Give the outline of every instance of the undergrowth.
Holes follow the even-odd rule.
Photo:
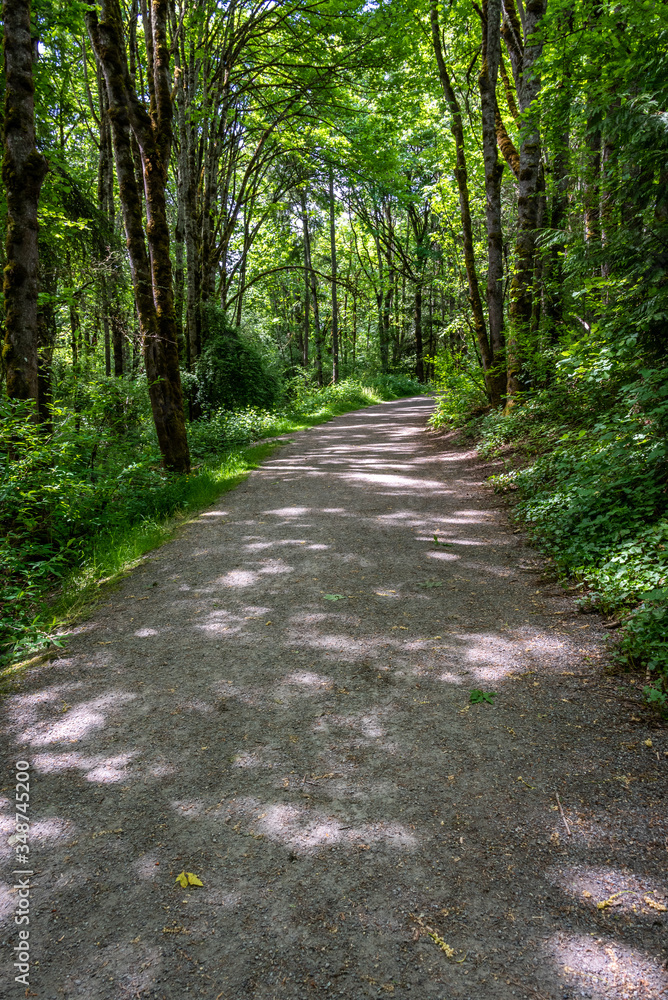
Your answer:
[[[194,466],[190,476],[175,476],[162,471],[142,380],[100,378],[80,405],[80,412],[61,418],[54,412],[55,432],[46,433],[33,423],[28,405],[0,401],[0,666],[53,642],[58,643],[63,626],[97,592],[100,581],[115,577],[172,532],[175,518],[212,503],[222,492],[235,486],[274,447],[267,444],[252,448],[249,443],[307,428],[349,410],[422,391],[420,385],[409,377],[389,375],[318,388],[298,378],[286,385],[281,406],[271,411],[254,408],[215,411],[189,425],[189,437]]]
[[[506,471],[491,480],[498,491],[515,495],[517,517],[525,524],[535,545],[548,555],[559,573],[582,584],[581,610],[599,610],[621,623],[617,657],[628,666],[647,670],[646,698],[665,711],[668,707],[668,461],[668,384],[663,367],[642,365],[629,351],[613,352],[602,346],[594,357],[583,358],[577,349],[563,355],[551,384],[535,392],[508,413],[493,411],[468,421],[464,429],[477,440],[481,457],[506,459]],[[457,411],[451,400],[449,410]]]

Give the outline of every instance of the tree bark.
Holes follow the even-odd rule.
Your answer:
[[[121,12],[117,0],[102,0],[98,22],[97,4],[88,8],[86,25],[103,73],[108,97],[118,184],[133,278],[151,406],[159,444],[165,468],[181,473],[189,472],[190,462],[181,389],[165,191],[172,140],[172,108],[167,37],[167,0],[153,0],[149,13],[150,39],[147,45],[147,72],[151,80],[150,114],[138,98],[128,70]],[[135,137],[141,159],[146,206],[147,224],[144,232],[140,195],[135,178],[131,134]]]
[[[306,194],[302,188],[300,191],[301,216],[304,246],[304,324],[303,343],[302,364],[305,370],[308,370],[309,356],[310,312],[310,276],[309,272],[310,264],[309,239],[307,213]]]
[[[496,93],[500,54],[501,0],[483,0],[483,58],[479,81],[482,115],[483,155],[485,171],[486,205],[486,218],[488,253],[487,285],[486,290],[492,369],[489,377],[493,405],[499,405],[504,394],[506,379],[503,298],[503,239],[501,205],[501,184],[503,172],[503,163],[499,161],[497,150],[497,118],[498,112]]]
[[[584,194],[585,238],[588,246],[595,250],[600,248],[601,236],[600,194],[601,154],[601,131],[599,125],[590,120],[587,124],[587,154],[584,175],[585,188]]]
[[[302,212],[304,239],[305,267],[310,287],[310,292],[313,308],[313,318],[315,349],[315,361],[316,377],[318,385],[323,386],[322,343],[322,335],[321,331],[316,276],[312,267],[311,254],[311,246],[306,207],[306,194],[302,191]]]
[[[39,419],[39,332],[38,309],[39,273],[38,229],[37,213],[41,188],[48,168],[47,160],[36,150],[34,114],[33,47],[31,35],[29,0],[3,0],[5,88],[4,117],[4,149],[2,172],[7,201],[6,256],[3,287],[5,314],[5,332],[3,349],[7,394],[10,399],[35,401],[35,419]]]
[[[333,169],[330,165],[329,175],[330,231],[332,290],[332,380],[335,385],[339,379],[339,340],[337,286],[337,268],[335,228],[335,212],[334,189]]]
[[[496,134],[498,145],[515,178],[519,180],[519,154],[507,131],[506,127],[499,109],[497,100],[495,111],[495,120]]]
[[[510,404],[524,387],[522,358],[524,342],[530,333],[533,308],[533,282],[535,266],[536,234],[542,193],[540,164],[541,156],[540,136],[536,114],[532,107],[540,90],[540,77],[533,67],[542,50],[542,43],[533,40],[546,10],[548,0],[528,0],[525,15],[521,65],[517,73],[513,62],[521,115],[520,130],[520,167],[518,187],[518,230],[515,249],[515,268],[510,289],[510,327],[507,342],[507,399]],[[509,49],[513,60],[516,27],[513,23],[514,0],[503,0],[504,12],[512,28],[513,48]]]
[[[414,305],[414,328],[416,348],[416,376],[419,382],[424,382],[423,341],[422,306],[422,302],[423,292],[421,282],[415,284]]]
[[[473,238],[464,143],[463,123],[460,107],[453,89],[443,55],[438,16],[437,0],[431,0],[431,16],[432,38],[442,89],[450,111],[450,125],[456,147],[456,163],[455,172],[458,188],[463,235],[464,255],[469,291],[469,299],[473,314],[475,336],[481,358],[487,392],[490,400],[496,398],[492,377],[493,357],[488,338],[475,263]]]
[[[568,175],[570,155],[569,142],[569,131],[567,126],[565,130],[558,138],[556,149],[553,154],[552,175],[553,191],[550,218],[550,227],[553,232],[559,232],[564,238],[554,245],[550,252],[547,264],[549,270],[545,311],[550,330],[550,339],[555,344],[558,340],[563,314],[563,260],[565,252],[565,234],[568,218]]]
[[[106,221],[108,238],[107,251],[110,252],[113,238],[115,214],[113,175],[114,168],[112,139],[106,88],[99,64],[97,70],[97,83],[99,126],[98,190],[98,206]],[[111,376],[112,336],[114,339],[114,358],[117,354],[114,330],[110,321],[112,293],[116,284],[115,278],[103,272],[100,281],[102,316],[102,322],[104,333],[105,361],[105,374]],[[122,357],[119,366],[115,365],[115,376],[123,375]]]

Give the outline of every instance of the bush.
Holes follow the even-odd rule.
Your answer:
[[[433,383],[437,396],[437,406],[430,420],[431,426],[437,429],[447,426],[462,426],[475,412],[487,408],[488,402],[481,370],[478,365],[465,354],[442,351],[433,360],[434,370]]]
[[[204,317],[207,330],[206,345],[196,364],[197,398],[204,412],[209,413],[221,408],[234,409],[255,406],[268,409],[277,403],[281,396],[281,383],[277,374],[258,348],[226,323],[224,316],[218,307],[209,306]]]
[[[563,405],[568,392],[577,397],[571,373],[567,376],[569,385],[546,390],[505,418],[492,414],[482,421],[483,454],[497,453],[502,441],[531,441],[532,423],[543,435],[543,447],[552,448],[531,464],[495,477],[496,489],[518,491],[518,511],[540,547],[551,556],[557,568],[589,585],[583,605],[620,616],[625,623],[618,655],[630,665],[647,667],[654,679],[645,692],[650,700],[668,708],[668,642],[665,638],[668,608],[668,553],[666,416],[668,412],[668,388],[662,370],[641,369],[620,380],[619,372],[611,373],[608,406],[602,413],[586,385],[569,412]],[[568,414],[571,426],[561,423]]]

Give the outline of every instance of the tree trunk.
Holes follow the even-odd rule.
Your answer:
[[[493,367],[489,376],[489,383],[492,390],[491,401],[493,405],[500,405],[504,392],[506,379],[503,298],[503,240],[501,206],[501,184],[503,172],[503,163],[499,161],[497,150],[497,109],[496,92],[500,54],[501,0],[483,0],[483,60],[479,80],[482,115],[483,153],[485,172],[487,240],[488,246],[488,262],[486,296],[487,300],[490,347]]]
[[[533,286],[536,246],[536,234],[541,198],[540,184],[541,174],[540,169],[541,149],[537,113],[532,107],[540,90],[540,77],[533,67],[542,50],[542,43],[532,41],[545,13],[548,0],[529,0],[526,6],[524,25],[524,42],[522,50],[521,72],[516,78],[521,116],[520,129],[520,168],[518,186],[518,229],[515,251],[515,271],[511,282],[510,303],[510,328],[507,343],[507,397],[510,404],[524,387],[522,371],[524,343],[530,334],[533,308]],[[508,14],[514,0],[504,0],[504,12]]]
[[[107,248],[110,252],[113,236],[115,215],[113,173],[114,168],[111,130],[108,111],[108,102],[104,80],[98,64],[97,71],[98,113],[100,126],[99,131],[98,186],[98,206],[106,221],[108,241]],[[111,307],[111,294],[116,284],[115,279],[102,272],[100,283],[102,314],[102,323],[104,332],[105,372],[107,376],[111,376],[111,352],[112,336],[110,319]],[[116,374],[122,374],[122,367]]]
[[[167,0],[154,0],[150,8],[150,42],[147,46],[148,68],[154,100],[150,116],[137,96],[128,69],[121,14],[117,0],[101,0],[99,22],[96,8],[89,8],[86,17],[90,38],[103,71],[108,97],[118,183],[141,331],[143,351],[154,422],[165,468],[181,473],[189,472],[190,463],[180,378],[165,191],[172,140],[172,106],[169,73],[169,51],[166,38]],[[130,132],[135,136],[141,157],[147,217],[146,233],[144,232],[140,196],[135,177]]]
[[[422,285],[417,282],[415,286],[414,303],[414,329],[416,348],[416,376],[419,382],[424,382],[423,344],[422,315]]]
[[[476,269],[466,165],[462,115],[455,93],[452,87],[443,54],[438,16],[437,0],[431,0],[431,20],[433,45],[444,95],[450,111],[451,119],[450,125],[456,148],[456,162],[455,173],[458,187],[463,236],[464,254],[469,290],[469,299],[473,314],[475,336],[481,358],[487,392],[491,401],[496,397],[492,376],[493,357],[488,338]]]
[[[108,295],[106,289],[106,282],[103,277],[103,317],[104,343],[105,375],[111,377],[111,329],[108,310]]]
[[[601,142],[601,131],[599,126],[590,120],[587,125],[587,152],[584,175],[585,186],[584,195],[585,237],[588,246],[595,251],[600,248],[601,236],[600,205]]]
[[[356,352],[357,330],[357,297],[355,293],[353,293],[353,303],[352,326],[352,363],[354,368],[356,361]]]
[[[495,123],[497,143],[506,161],[510,167],[516,179],[519,179],[519,154],[508,133],[499,108],[497,99],[495,110]]]
[[[302,212],[304,239],[305,265],[306,274],[308,278],[313,308],[313,319],[315,346],[315,358],[316,378],[319,386],[323,386],[322,343],[322,339],[317,291],[316,276],[312,268],[311,255],[311,247],[306,208],[306,195],[302,191]]]
[[[309,356],[310,313],[310,250],[308,226],[306,195],[305,191],[300,189],[301,214],[304,248],[304,321],[303,350],[302,363],[305,370],[308,370]]]
[[[311,280],[311,293],[313,305],[313,318],[315,349],[315,361],[316,379],[319,386],[324,385],[323,368],[323,340],[320,320],[316,278],[315,273],[311,270],[310,274]]]
[[[335,211],[334,190],[333,169],[330,165],[329,178],[330,228],[331,262],[332,286],[332,380],[335,385],[339,379],[339,340],[338,317],[337,282],[337,268],[335,226]]]
[[[50,433],[53,429],[52,408],[53,399],[52,378],[52,360],[57,337],[57,324],[54,304],[57,288],[57,283],[53,270],[45,278],[42,274],[42,287],[46,286],[49,298],[40,305],[38,312],[39,343],[38,350],[38,399],[39,419],[43,429]]]
[[[124,373],[124,327],[123,318],[118,307],[114,311],[111,318],[112,346],[114,377],[121,377]]]
[[[183,321],[184,311],[185,283],[184,254],[185,222],[185,204],[183,196],[183,187],[179,170],[177,189],[177,219],[174,232],[175,256],[174,281],[174,298],[175,318],[180,359],[182,364],[187,364],[187,352]]]
[[[549,326],[550,340],[555,344],[558,340],[563,314],[563,260],[565,251],[565,233],[568,217],[568,175],[570,154],[569,145],[569,134],[568,129],[557,138],[557,147],[553,155],[552,173],[553,189],[550,223],[551,231],[563,234],[564,238],[554,245],[550,252],[547,263],[549,271],[547,285],[546,306],[545,311]]]
[[[387,373],[389,366],[389,348],[391,333],[392,304],[394,292],[394,276],[390,274],[388,286],[382,298],[381,319],[381,338],[380,342],[381,364],[381,369],[383,373]]]
[[[194,127],[190,119],[195,70],[194,65],[194,53],[191,42],[187,63],[185,52],[179,55],[180,72],[177,87],[177,119],[179,135],[179,158],[178,162],[179,196],[183,202],[183,233],[185,253],[185,347],[187,367],[192,370],[201,351],[200,271],[198,267],[198,256],[196,236],[197,199],[196,190],[196,147]]]
[[[618,97],[611,104],[608,110],[602,148],[601,177],[601,237],[604,250],[609,247],[616,230],[615,205],[615,191],[617,171],[615,161],[615,144],[613,132],[613,113],[617,111],[620,104]],[[610,276],[611,267],[609,257],[602,261],[601,270],[602,277],[606,278]],[[659,190],[665,192],[666,186],[665,182],[659,186]]]
[[[4,119],[4,149],[2,172],[7,202],[7,227],[3,290],[5,313],[5,332],[3,349],[7,394],[10,399],[35,401],[35,419],[39,419],[39,361],[38,356],[39,334],[38,311],[39,265],[37,212],[42,184],[48,168],[47,160],[37,151],[35,144],[33,62],[29,0],[3,0],[5,88]]]

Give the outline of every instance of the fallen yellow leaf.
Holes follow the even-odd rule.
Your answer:
[[[644,745],[649,748],[653,747],[652,746],[652,740],[650,739],[648,739],[644,741]]]
[[[182,871],[177,877],[175,881],[177,883],[183,888],[187,888],[189,886],[203,887],[203,883],[196,874],[188,872]]]

